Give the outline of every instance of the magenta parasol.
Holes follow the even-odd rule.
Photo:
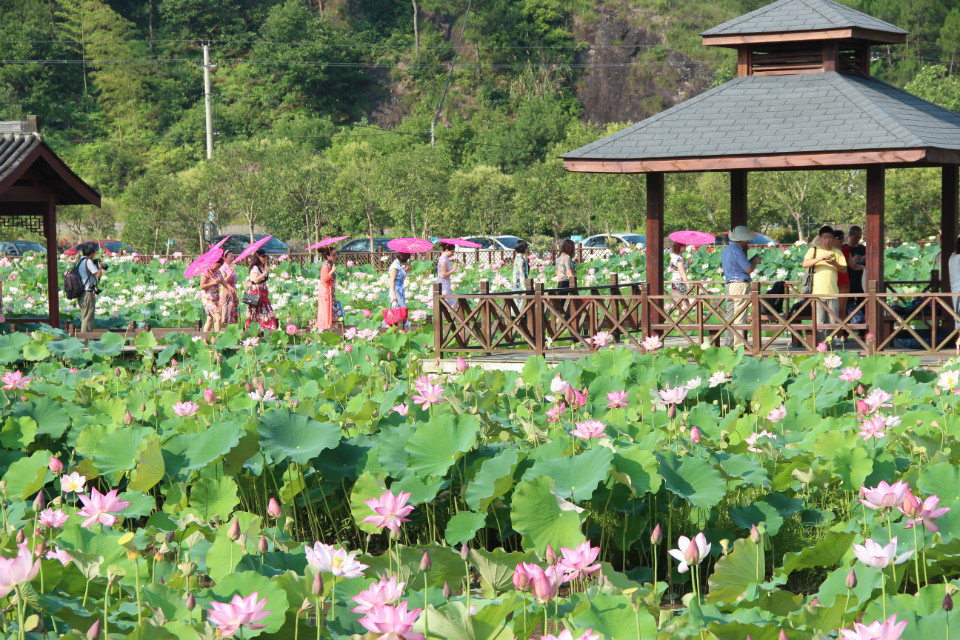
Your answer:
[[[433,248],[433,243],[428,240],[419,238],[399,238],[388,241],[387,245],[391,250],[402,253],[419,253],[428,251]]]
[[[229,234],[226,236],[218,242],[210,247],[211,249],[220,248],[232,237],[232,234]]]
[[[211,267],[218,261],[223,254],[223,250],[218,247],[213,247],[193,261],[184,271],[185,277],[190,278],[197,276]]]
[[[483,246],[478,243],[470,241],[460,238],[456,238],[452,239],[442,238],[439,242],[451,244],[457,246],[469,248],[479,248]]]
[[[252,254],[272,238],[272,235],[268,235],[263,238],[250,244],[234,259],[234,264],[238,263],[246,257]]]
[[[347,235],[348,236],[333,237],[329,237],[325,238],[317,243],[307,247],[306,250],[311,250],[319,248],[333,244],[349,238],[351,236]]]
[[[687,230],[685,231],[677,231],[670,234],[669,239],[680,244],[694,246],[703,246],[715,243],[716,239],[714,235],[704,232]]]

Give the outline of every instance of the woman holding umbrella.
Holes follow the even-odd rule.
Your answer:
[[[207,316],[203,328],[204,333],[212,330],[220,332],[221,328],[220,291],[223,281],[219,274],[219,270],[223,263],[222,251],[217,248],[210,258],[209,267],[202,272],[200,283],[200,298]]]
[[[233,262],[235,257],[233,253],[229,251],[225,251],[222,258],[223,264],[219,270],[219,274],[221,281],[220,300],[221,326],[238,323],[238,296],[236,288],[236,272]]]
[[[441,241],[438,245],[441,252],[437,265],[438,282],[441,286],[441,293],[445,296],[452,296],[453,293],[452,288],[451,276],[456,269],[456,265],[451,260],[456,249],[452,243]],[[455,310],[457,307],[457,299],[447,297],[446,300]]]
[[[258,299],[258,304],[249,306],[245,328],[248,328],[252,322],[257,322],[262,329],[275,330],[279,327],[269,299],[269,293],[267,282],[271,268],[266,254],[263,250],[258,248],[248,259],[250,270],[250,287],[249,292]]]
[[[390,264],[388,283],[392,283],[389,293],[390,297],[391,308],[402,308],[407,307],[405,289],[405,285],[407,274],[407,265],[411,257],[411,253],[397,252],[396,259]],[[405,328],[409,328],[410,324],[408,319],[405,323]]]
[[[670,234],[669,238],[672,242],[669,265],[667,270],[670,275],[670,289],[674,304],[674,308],[679,308],[682,301],[689,291],[689,265],[683,254],[687,246],[697,247],[714,243],[717,239],[709,233],[694,231],[678,231]]]
[[[333,307],[334,303],[334,292],[336,284],[336,249],[332,246],[324,246],[319,248],[319,252],[324,259],[321,269],[318,296],[317,316],[315,327],[317,331],[327,331],[333,327],[334,319]]]

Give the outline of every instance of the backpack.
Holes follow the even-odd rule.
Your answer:
[[[79,266],[83,259],[82,257],[64,276],[64,291],[67,299],[72,300],[78,299],[84,293],[84,287],[79,274]]]

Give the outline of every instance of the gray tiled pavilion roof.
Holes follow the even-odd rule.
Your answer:
[[[905,30],[831,0],[780,0],[728,21],[703,32],[702,36],[716,36],[794,32],[852,28],[857,28],[897,34],[908,34]]]
[[[894,150],[924,148],[960,150],[960,115],[877,80],[828,72],[801,75],[740,77],[613,134],[574,150],[562,157],[568,160],[643,160],[878,150]]]
[[[35,148],[41,144],[41,137],[35,133],[7,133],[0,135],[0,180],[12,172]]]

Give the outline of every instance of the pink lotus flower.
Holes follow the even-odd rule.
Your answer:
[[[605,347],[613,341],[614,337],[609,331],[601,330],[591,338],[588,341],[597,349]]]
[[[209,622],[217,628],[219,637],[232,637],[242,626],[254,630],[263,628],[266,626],[258,624],[272,612],[264,609],[267,602],[267,598],[257,601],[258,592],[254,592],[246,598],[242,598],[238,595],[234,595],[230,603],[211,602],[207,618]]]
[[[709,554],[712,545],[707,542],[704,534],[700,531],[692,540],[684,536],[680,536],[677,542],[679,548],[668,550],[668,553],[677,560],[679,561],[678,572],[683,573],[688,571],[690,565],[696,565]]]
[[[396,413],[402,416],[407,416],[409,412],[409,406],[403,402],[402,404],[396,405],[391,408],[391,411]]]
[[[658,393],[663,404],[670,405],[677,405],[683,403],[687,396],[689,390],[684,386],[671,388],[668,384],[666,389],[660,390]]]
[[[565,394],[570,385],[566,382],[562,380],[561,375],[557,373],[551,382],[550,389],[552,394],[559,395]]]
[[[576,428],[572,433],[574,436],[585,440],[594,439],[602,439],[605,435],[606,425],[600,421],[594,420],[575,423]]]
[[[3,383],[3,389],[7,391],[15,390],[23,390],[27,389],[32,379],[23,375],[21,371],[17,370],[16,371],[6,372],[0,379]]]
[[[547,410],[546,414],[548,419],[548,423],[557,421],[566,412],[567,408],[565,404],[562,402]]]
[[[52,550],[48,550],[44,558],[59,561],[64,567],[73,560],[72,556],[66,551],[56,546]]]
[[[863,373],[859,367],[847,367],[842,369],[839,378],[842,381],[851,383],[859,381],[863,377]]]
[[[760,454],[761,450],[755,446],[758,439],[762,437],[766,437],[772,439],[776,439],[777,435],[767,432],[765,429],[758,433],[755,432],[748,436],[744,440],[747,444],[748,451]]]
[[[901,504],[897,508],[910,519],[905,526],[906,530],[922,524],[928,530],[934,533],[938,532],[938,528],[933,521],[951,510],[949,507],[938,508],[940,498],[935,495],[928,496],[922,503],[911,491],[907,490]]]
[[[458,355],[456,363],[456,369],[458,373],[462,375],[464,373],[468,370],[469,366],[465,360]]]
[[[854,622],[854,630],[844,629],[840,629],[839,632],[841,640],[899,640],[906,626],[908,621],[904,620],[897,622],[897,615],[895,614],[888,618],[885,622],[875,621],[869,625]]]
[[[640,346],[646,353],[655,352],[663,347],[663,344],[658,335],[652,335],[647,337],[641,342]]]
[[[615,391],[607,393],[607,398],[609,402],[606,408],[626,408],[629,394],[624,390],[622,391]]]
[[[89,497],[84,494],[77,494],[84,506],[77,514],[87,519],[81,525],[87,528],[97,522],[104,526],[110,527],[119,519],[116,515],[132,504],[118,499],[116,488],[104,495],[99,493],[96,488],[91,488],[91,493]]]
[[[402,597],[406,582],[398,582],[398,578],[394,575],[388,579],[384,577],[377,582],[371,584],[369,588],[361,592],[352,598],[358,605],[351,612],[366,614],[377,606],[391,605]]]
[[[256,402],[267,402],[278,399],[272,389],[266,389],[265,391],[255,390],[248,394],[249,397]]]
[[[378,529],[386,528],[395,534],[399,533],[401,524],[410,520],[405,517],[415,510],[413,506],[407,504],[410,496],[410,492],[400,492],[398,496],[387,490],[378,498],[366,499],[365,504],[373,510],[376,515],[369,516],[363,519],[363,523],[372,523]]]
[[[368,309],[363,309],[361,312],[364,318],[369,320],[372,316],[372,312]]]
[[[515,587],[518,591],[522,591],[526,589],[530,582],[531,578],[531,574],[527,568],[532,565],[520,561],[516,566],[512,577],[512,581]]]
[[[537,602],[542,604],[551,601],[557,596],[559,587],[560,579],[556,566],[551,566],[544,570],[539,566],[531,564],[527,566],[527,571],[532,594]]]
[[[296,334],[297,330],[296,324],[290,323],[286,325],[285,330],[286,334],[292,336]]]
[[[859,434],[864,440],[885,438],[886,434],[885,431],[888,425],[886,417],[877,415],[870,418],[866,418],[861,425]]]
[[[881,546],[876,542],[871,539],[866,539],[863,545],[853,544],[854,554],[860,561],[869,566],[881,569],[885,568],[891,564],[901,564],[914,554],[912,550],[897,556],[897,538],[895,535],[886,546]]]
[[[881,408],[892,408],[891,402],[893,395],[888,393],[881,389],[877,388],[872,390],[862,401],[866,406],[869,414],[875,412]],[[861,400],[857,399],[858,411]]]
[[[593,633],[593,629],[591,628],[583,632],[580,636],[574,637],[569,629],[564,629],[557,635],[547,634],[541,635],[540,640],[601,640],[601,636],[599,634]]]
[[[770,411],[767,416],[767,420],[772,423],[776,423],[782,420],[786,417],[786,410],[785,405],[781,404],[779,407]]]
[[[821,353],[825,353],[827,351],[828,347],[826,343],[824,342],[819,342],[816,348],[817,352]]]
[[[823,360],[823,366],[829,371],[842,367],[842,360],[839,355],[832,354],[827,356]],[[811,371],[811,375],[813,376],[815,372]]]
[[[68,516],[61,510],[46,509],[40,513],[38,521],[43,526],[58,529],[64,525],[68,518]]]
[[[76,472],[73,472],[62,477],[61,482],[61,488],[64,493],[80,492],[84,489],[86,477]]]
[[[363,617],[358,620],[361,625],[376,636],[377,640],[425,640],[425,635],[411,631],[412,630],[423,608],[407,611],[408,603],[405,601],[396,606],[383,605],[374,607]]]
[[[330,573],[336,577],[353,578],[361,577],[368,566],[358,562],[355,558],[360,551],[347,552],[343,549],[324,544],[318,541],[313,547],[305,546],[307,562],[319,572]]]
[[[28,583],[38,574],[40,566],[40,559],[34,560],[33,555],[24,543],[20,543],[17,555],[11,558],[0,558],[0,597],[7,596],[17,585]]]
[[[48,465],[49,470],[56,475],[59,475],[63,469],[63,465],[61,461],[55,456],[51,456]]]
[[[876,487],[871,487],[861,486],[860,495],[861,497],[859,501],[867,507],[873,510],[882,509],[891,509],[896,507],[901,504],[909,487],[907,483],[902,481],[898,481],[891,485],[885,481],[881,481]]]
[[[721,369],[711,375],[708,381],[708,388],[714,388],[729,381],[730,378],[726,371]]]
[[[588,575],[600,571],[600,563],[593,564],[600,551],[599,547],[592,547],[588,541],[579,544],[575,549],[560,548],[561,558],[557,565],[558,571],[563,577],[563,582],[569,582],[575,579],[586,579]]]
[[[415,404],[420,405],[423,410],[428,410],[431,406],[447,401],[441,397],[445,389],[438,383],[422,383],[418,381],[415,386],[417,394],[412,397]]]
[[[172,406],[174,414],[181,417],[186,417],[191,416],[197,413],[199,406],[197,403],[190,401],[181,401],[173,404]]]

